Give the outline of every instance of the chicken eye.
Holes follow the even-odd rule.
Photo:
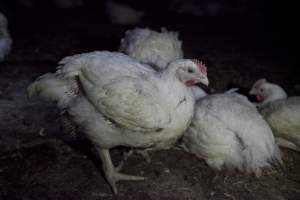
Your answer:
[[[264,89],[260,89],[260,92],[264,92]]]
[[[188,73],[194,73],[194,69],[192,68],[188,68]]]

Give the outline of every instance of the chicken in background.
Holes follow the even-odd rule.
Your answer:
[[[215,170],[230,169],[237,169],[243,172],[249,173],[253,173],[258,177],[260,176],[263,168],[269,168],[276,164],[282,163],[279,149],[275,142],[273,134],[269,126],[257,111],[254,105],[244,96],[234,93],[235,89],[231,89],[223,94],[214,94],[199,98],[195,105],[195,114],[190,126],[184,136],[182,141],[185,149],[200,158],[205,160],[208,165]]]
[[[267,81],[267,80],[263,78],[256,81],[249,92],[249,94],[254,95],[255,95],[258,102],[259,102],[258,105],[260,107],[270,102],[281,99],[286,99],[287,97],[287,95],[285,91],[279,85],[268,82]]]
[[[250,92],[250,94],[256,95],[258,102],[259,100],[258,108],[260,112],[267,122],[268,122],[274,133],[279,146],[291,149],[300,152],[300,97],[288,97],[286,93],[283,88],[276,84],[268,82],[266,79],[258,79],[253,86]]]
[[[108,17],[112,23],[122,25],[134,25],[140,23],[143,16],[144,16],[144,12],[142,11],[136,10],[128,5],[122,3],[118,3],[112,0],[107,0],[106,3],[106,12]]]
[[[4,60],[7,55],[8,55],[11,50],[12,40],[8,31],[8,23],[6,18],[0,11],[0,62]]]
[[[164,28],[161,29],[161,32],[154,31],[147,28],[137,28],[130,30],[126,31],[125,37],[121,39],[120,49],[118,50],[138,60],[143,63],[149,64],[150,65],[157,70],[161,70],[165,68],[169,62],[174,60],[183,58],[182,42],[178,38],[178,33],[176,32],[168,31]]]
[[[30,85],[28,89],[29,95],[38,95],[47,100],[56,101],[59,108],[70,115],[73,122],[80,126],[95,146],[101,158],[103,171],[107,180],[116,194],[117,192],[116,182],[120,180],[144,180],[144,178],[120,173],[119,168],[115,168],[110,157],[109,149],[120,145],[136,148],[140,150],[147,150],[168,149],[181,137],[186,130],[192,118],[194,111],[194,98],[187,88],[199,82],[208,84],[205,66],[199,65],[192,60],[180,59],[170,62],[164,70],[157,72],[151,68],[121,53],[104,51],[81,54],[67,57],[60,61],[57,72],[43,75]]]

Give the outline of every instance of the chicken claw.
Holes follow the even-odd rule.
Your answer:
[[[118,192],[117,188],[116,183],[117,182],[121,180],[132,180],[137,181],[144,180],[147,178],[138,176],[123,174],[124,173],[119,173],[113,165],[108,149],[105,149],[97,148],[99,154],[102,161],[102,165],[103,171],[107,180],[111,186],[114,193],[115,194],[119,193]]]

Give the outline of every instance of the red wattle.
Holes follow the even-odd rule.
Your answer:
[[[194,80],[187,80],[186,82],[185,80],[185,85],[188,87],[190,87],[194,85],[195,84]]]

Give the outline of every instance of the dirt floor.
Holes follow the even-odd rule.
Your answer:
[[[287,150],[282,150],[285,167],[267,172],[259,179],[236,172],[214,172],[201,160],[177,148],[150,153],[152,161],[149,165],[138,155],[131,156],[125,164],[124,172],[148,177],[147,181],[135,182],[118,182],[119,195],[113,195],[101,172],[101,161],[93,152],[89,142],[66,142],[61,139],[61,131],[58,117],[59,113],[52,104],[35,99],[27,99],[26,88],[37,76],[50,71],[55,71],[56,63],[65,56],[95,50],[117,50],[121,38],[129,27],[122,27],[109,24],[100,13],[84,11],[63,12],[53,15],[44,14],[34,11],[29,11],[15,18],[11,30],[14,41],[13,50],[5,62],[0,64],[0,199],[7,200],[69,200],[86,199],[90,200],[105,199],[118,199],[135,200],[142,199],[181,200],[185,199],[216,200],[226,199],[231,200],[293,200],[300,199],[300,154]],[[291,57],[276,35],[271,37],[271,33],[263,23],[257,23],[249,19],[196,19],[177,17],[146,21],[148,26],[156,29],[163,25],[172,30],[179,31],[186,58],[197,58],[207,63],[210,82],[215,91],[224,91],[230,83],[249,88],[253,82],[259,78],[264,77],[282,85],[290,95],[300,95],[299,74]],[[122,156],[121,149],[114,149],[111,154],[115,162],[120,161]]]

